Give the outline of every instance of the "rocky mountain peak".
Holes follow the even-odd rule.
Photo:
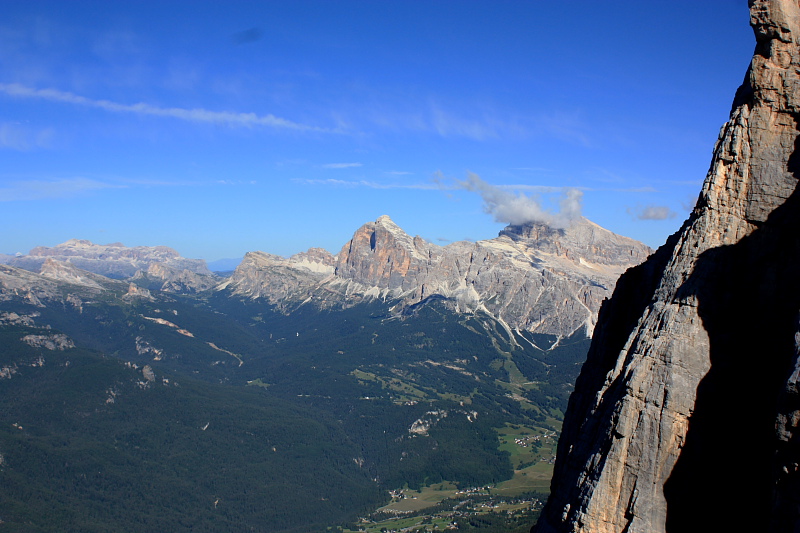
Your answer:
[[[52,258],[48,257],[42,265],[40,273],[43,277],[54,280],[76,285],[93,288],[100,289],[101,285],[97,281],[93,279],[90,273],[76,268],[73,264],[56,260]]]
[[[800,5],[797,0],[750,0],[751,18],[757,45],[743,85],[737,91],[729,121],[722,127],[697,205],[682,229],[644,263],[628,271],[619,280],[613,296],[601,309],[591,347],[567,409],[549,498],[536,529],[537,533],[566,532],[650,533],[709,531],[748,531],[787,532],[800,530],[800,374],[798,312],[800,308],[800,280],[795,272],[800,258],[800,147]]]
[[[320,273],[329,274],[333,273],[336,263],[336,257],[326,250],[314,247],[305,252],[301,252],[290,257],[288,260],[298,268],[305,268],[312,271]]]
[[[426,260],[432,246],[421,239],[413,239],[384,214],[375,221],[364,225],[356,231],[352,239],[342,248],[337,257],[335,273],[341,278],[353,280],[381,288],[396,289],[406,289],[410,285],[405,281],[409,273],[418,271],[422,262]]]
[[[580,330],[591,333],[600,303],[608,296],[621,272],[644,259],[651,250],[641,243],[618,236],[584,219],[576,228],[552,229],[545,226],[509,228],[497,238],[478,242],[459,242],[443,247],[430,243],[418,236],[412,238],[386,215],[360,227],[335,257],[323,250],[313,249],[287,259],[258,252],[248,254],[233,276],[219,287],[247,297],[265,299],[285,309],[309,303],[322,307],[349,307],[377,299],[391,304],[398,315],[415,306],[437,301],[461,313],[484,313],[502,322],[506,327],[566,337]]]
[[[594,263],[611,266],[622,266],[626,268],[632,264],[636,264],[647,258],[652,251],[649,247],[630,238],[618,235],[582,217],[578,217],[566,228],[557,228],[541,222],[533,222],[522,225],[508,225],[500,234],[527,248],[567,258],[574,262]]]

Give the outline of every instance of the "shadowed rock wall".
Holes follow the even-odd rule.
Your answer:
[[[757,46],[744,83],[737,91],[730,119],[720,131],[710,169],[694,211],[679,231],[645,263],[628,271],[619,280],[613,297],[602,306],[589,356],[571,398],[560,443],[551,494],[535,532],[645,533],[709,531],[798,531],[800,492],[798,433],[800,407],[798,354],[800,297],[800,214],[798,122],[800,115],[800,6],[797,0],[753,0],[749,5]]]

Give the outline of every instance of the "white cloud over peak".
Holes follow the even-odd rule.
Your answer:
[[[575,219],[581,216],[582,191],[574,188],[564,188],[559,191],[563,194],[559,201],[559,212],[554,212],[543,207],[537,198],[520,193],[516,194],[502,187],[489,184],[473,173],[469,173],[467,179],[463,181],[455,180],[458,188],[479,193],[483,200],[485,213],[492,215],[497,222],[515,225],[520,225],[533,222],[540,222],[556,227],[566,227]]]

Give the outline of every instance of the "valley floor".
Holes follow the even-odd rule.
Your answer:
[[[444,482],[414,490],[406,488],[390,491],[391,502],[346,528],[338,529],[343,533],[387,533],[400,532],[415,533],[452,530],[488,533],[495,531],[513,532],[517,529],[527,531],[535,522],[547,495],[552,474],[558,433],[550,430],[508,424],[498,432],[500,450],[509,452],[511,461],[515,466],[513,478],[497,484],[479,487],[459,488],[454,483]]]

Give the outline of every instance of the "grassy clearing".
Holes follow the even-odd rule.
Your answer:
[[[542,462],[535,465],[516,471],[514,477],[510,480],[499,483],[496,487],[491,490],[492,494],[507,496],[514,496],[528,492],[532,492],[549,493],[551,480],[553,472],[553,464],[548,462]]]
[[[379,533],[382,531],[401,531],[414,530],[424,528],[428,531],[445,531],[450,523],[450,519],[436,516],[416,516],[414,517],[401,517],[385,520],[380,522],[363,524],[358,531],[369,533]],[[342,533],[353,533],[353,531],[345,528]]]
[[[443,400],[447,400],[460,403],[464,405],[470,405],[472,402],[472,396],[466,396],[460,395],[453,393],[439,393],[438,397]]]
[[[414,386],[395,377],[384,378],[371,372],[363,371],[359,369],[355,369],[350,373],[361,382],[374,382],[379,383],[382,389],[387,389],[398,395],[394,399],[400,402],[411,401],[415,400],[418,401],[427,399],[429,395],[425,392]]]
[[[442,501],[448,498],[453,498],[457,496],[458,490],[454,484],[447,482],[421,488],[419,491],[406,489],[399,491],[391,503],[377,510],[384,511],[402,512],[417,511],[437,505]]]
[[[557,436],[553,431],[541,428],[510,424],[506,424],[504,428],[498,429],[499,449],[508,452],[515,471],[514,477],[510,480],[502,482],[492,489],[492,493],[512,496],[531,491],[548,492],[553,470],[553,460],[556,452]]]
[[[263,382],[261,378],[256,378],[258,379],[251,380],[247,382],[248,387],[249,386],[255,386],[265,388],[269,388],[271,384]]]

